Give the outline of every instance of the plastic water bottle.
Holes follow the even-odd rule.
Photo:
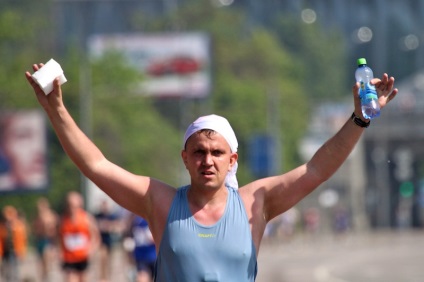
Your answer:
[[[363,116],[367,119],[372,119],[378,117],[380,114],[380,106],[378,101],[378,97],[374,84],[373,86],[370,82],[373,77],[373,72],[371,68],[367,66],[367,62],[365,58],[359,58],[357,61],[358,67],[355,72],[356,81],[360,83],[359,95],[361,102],[361,107]]]

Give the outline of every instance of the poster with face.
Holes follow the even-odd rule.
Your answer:
[[[23,111],[5,112],[0,112],[0,192],[27,191],[46,189],[48,185],[47,143],[46,128],[46,124],[44,115],[41,111],[35,110],[21,110]]]

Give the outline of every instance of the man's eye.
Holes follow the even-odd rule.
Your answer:
[[[219,150],[216,150],[212,152],[214,156],[220,156],[224,153],[223,152]]]

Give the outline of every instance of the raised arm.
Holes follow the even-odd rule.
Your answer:
[[[45,94],[34,80],[29,72],[26,72],[26,77],[33,89],[39,102],[47,114],[50,121],[58,137],[63,148],[67,154],[80,170],[85,175],[120,205],[136,213],[148,218],[152,210],[152,196],[149,191],[151,186],[166,188],[166,185],[150,178],[133,174],[108,161],[102,153],[88,137],[79,128],[67,110],[63,102],[61,86],[58,78],[55,79],[53,91],[48,95]],[[36,71],[44,65],[33,65],[33,70]]]
[[[347,117],[347,121],[337,133],[318,149],[310,161],[282,175],[263,179],[254,182],[251,189],[256,189],[261,186],[260,190],[264,192],[257,195],[263,195],[263,211],[267,221],[284,212],[293,206],[310,193],[321,184],[332,176],[347,158],[360,138],[365,129],[357,125],[352,119]],[[390,100],[394,98],[399,91],[393,88],[394,84],[394,78],[384,74],[382,79],[373,79],[372,82],[376,87],[379,98],[380,107],[384,108]],[[362,116],[360,101],[358,94],[359,85],[357,82],[352,89],[354,100],[354,114],[364,122],[368,121]]]
[[[343,127],[318,150],[310,161],[306,164],[307,170],[313,176],[312,179],[318,178],[318,185],[325,181],[333,175],[347,158],[360,138],[362,134],[366,129],[353,122],[352,118],[348,118]],[[393,89],[394,83],[394,77],[389,78],[387,74],[384,74],[381,80],[379,79],[373,79],[371,83],[375,84],[378,92],[380,108],[384,108],[390,100],[391,100],[397,95],[398,89]],[[358,94],[359,84],[357,83],[353,86],[352,91],[354,102],[354,115],[364,123],[370,122],[362,116],[360,100]]]

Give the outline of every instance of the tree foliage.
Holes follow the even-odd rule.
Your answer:
[[[27,84],[24,77],[24,72],[31,69],[31,64],[38,58],[48,50],[41,48],[40,44],[35,43],[36,38],[43,40],[47,33],[40,34],[35,31],[44,28],[47,24],[45,20],[39,16],[45,7],[45,1],[24,1],[0,1],[0,56],[1,60],[0,69],[0,112],[7,110],[34,108],[37,104],[35,97],[30,92],[30,88]],[[7,204],[17,206],[24,214],[29,214],[33,206],[34,201],[40,195],[36,194],[16,194],[5,194],[0,197],[0,207]]]
[[[346,49],[343,43],[340,32],[336,30],[323,30],[318,23],[312,24],[307,24],[292,15],[285,14],[278,19],[273,29],[278,37],[279,41],[291,55],[302,67],[304,75],[302,86],[303,90],[307,95],[309,100],[315,102],[331,101],[344,99],[346,94],[346,87],[348,80],[344,69],[346,65]]]
[[[284,152],[281,157],[284,168],[291,168],[299,163],[297,144],[306,127],[308,98],[300,85],[304,77],[304,71],[301,63],[292,59],[291,55],[278,41],[278,36],[268,30],[251,27],[247,24],[248,20],[242,11],[234,9],[220,9],[206,4],[189,1],[187,5],[174,13],[168,18],[161,19],[160,24],[150,25],[146,23],[153,20],[146,15],[142,15],[136,19],[137,25],[156,31],[168,27],[173,27],[179,31],[194,31],[201,30],[209,33],[212,41],[211,51],[213,63],[213,90],[210,97],[211,109],[210,111],[227,117],[233,125],[239,140],[239,152],[240,158],[239,177],[240,183],[245,183],[254,177],[249,169],[247,161],[249,157],[248,144],[253,135],[267,133],[275,129],[269,128],[270,104],[278,100],[277,107],[280,127]]]
[[[65,104],[78,124],[84,124],[87,117],[92,121],[90,136],[110,160],[133,172],[158,178],[173,185],[178,185],[187,180],[185,170],[180,159],[181,142],[183,131],[182,122],[188,123],[198,115],[214,113],[228,117],[239,139],[239,152],[240,158],[239,181],[242,185],[254,178],[248,164],[250,139],[256,134],[274,134],[278,130],[283,150],[281,157],[284,171],[301,163],[298,156],[298,144],[306,129],[309,117],[310,101],[339,98],[345,90],[345,78],[342,69],[344,54],[336,34],[326,34],[316,26],[307,26],[287,17],[268,29],[251,25],[243,11],[231,8],[218,8],[204,1],[190,1],[167,16],[158,17],[133,10],[131,31],[152,32],[165,32],[204,31],[210,35],[211,45],[213,89],[209,99],[192,101],[184,100],[156,100],[135,94],[133,85],[141,80],[140,74],[129,66],[120,54],[110,53],[86,63],[84,52],[71,45],[64,53],[57,53],[53,43],[54,25],[51,19],[43,17],[48,9],[47,1],[37,1],[21,0],[20,5],[0,3],[0,52],[2,59],[0,66],[0,101],[3,108],[39,108],[22,74],[35,62],[45,62],[53,56],[60,62],[69,81],[63,87]],[[80,174],[64,152],[50,127],[49,153],[51,168],[51,188],[46,194],[57,207],[66,191],[80,188]],[[34,209],[34,201],[38,195],[11,195],[0,198],[0,207],[7,203],[13,203],[28,211]],[[88,116],[84,115],[82,102],[90,95],[92,106]],[[81,93],[85,81],[89,81],[90,87]]]
[[[108,156],[112,161],[125,168],[136,173],[152,176],[177,186],[176,178],[179,165],[180,140],[178,131],[166,122],[165,118],[158,113],[152,105],[152,100],[135,93],[135,84],[141,80],[139,72],[128,65],[124,57],[116,53],[109,53],[92,63],[92,69],[94,137],[95,142]]]

